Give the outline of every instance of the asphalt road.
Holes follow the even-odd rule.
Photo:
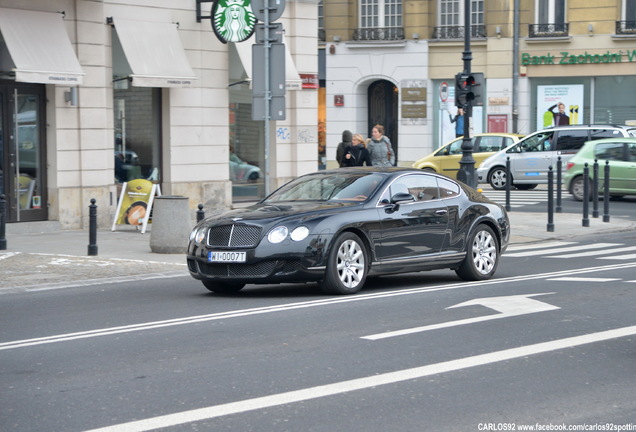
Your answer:
[[[234,297],[211,294],[189,276],[168,275],[159,279],[55,289],[37,292],[9,292],[0,296],[0,419],[1,430],[32,431],[127,430],[198,431],[407,431],[520,430],[522,425],[635,425],[636,354],[636,232],[515,247],[504,256],[495,280],[479,283],[461,283],[450,270],[375,279],[358,296],[324,297],[315,284],[250,286]]]

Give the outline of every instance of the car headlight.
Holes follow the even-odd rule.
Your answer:
[[[309,229],[305,226],[299,226],[292,231],[290,238],[295,241],[300,241],[306,238],[309,234]]]
[[[267,237],[270,242],[271,243],[276,244],[282,242],[287,236],[289,232],[287,227],[283,226],[278,226],[270,231],[267,236]]]
[[[201,228],[196,228],[191,232],[190,237],[190,241],[194,241],[197,243],[202,243],[204,242],[207,231],[207,227],[199,227]]]

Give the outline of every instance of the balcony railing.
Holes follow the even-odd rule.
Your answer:
[[[636,35],[636,21],[617,21],[616,24],[616,34],[632,35]]]
[[[569,35],[569,23],[550,23],[546,24],[529,24],[529,38],[555,37],[561,37]]]
[[[463,39],[465,32],[465,26],[442,26],[440,27],[435,27],[433,32],[432,39],[442,40],[447,39]],[[471,38],[486,38],[486,29],[485,25],[471,25],[470,28]]]
[[[381,28],[359,28],[354,30],[353,35],[353,40],[358,41],[387,41],[404,40],[404,28],[400,27],[385,27]]]

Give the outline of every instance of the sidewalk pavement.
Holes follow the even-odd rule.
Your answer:
[[[40,290],[66,286],[79,286],[111,281],[135,280],[188,275],[185,254],[161,254],[152,252],[150,248],[152,229],[150,224],[145,234],[132,227],[123,227],[117,231],[97,230],[97,256],[88,256],[89,230],[63,230],[54,222],[28,222],[16,224],[6,224],[6,250],[0,250],[0,292]],[[511,211],[509,215],[512,227],[511,244],[530,243],[553,239],[566,239],[571,240],[575,237],[601,233],[631,231],[636,230],[636,221],[613,216],[608,223],[602,221],[602,217],[589,219],[589,227],[582,227],[582,214],[556,213],[554,217],[554,232],[547,232],[547,214],[518,212]]]

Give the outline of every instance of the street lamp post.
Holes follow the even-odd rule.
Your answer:
[[[461,147],[462,151],[462,157],[460,161],[460,170],[457,178],[473,188],[477,187],[477,180],[475,170],[475,161],[473,157],[473,144],[471,139],[472,121],[472,100],[468,99],[464,105],[464,130],[463,139]],[[471,31],[470,24],[471,15],[470,4],[470,0],[464,0],[464,49],[462,57],[463,63],[463,74],[467,77],[471,77],[471,68],[472,54],[470,44]]]

